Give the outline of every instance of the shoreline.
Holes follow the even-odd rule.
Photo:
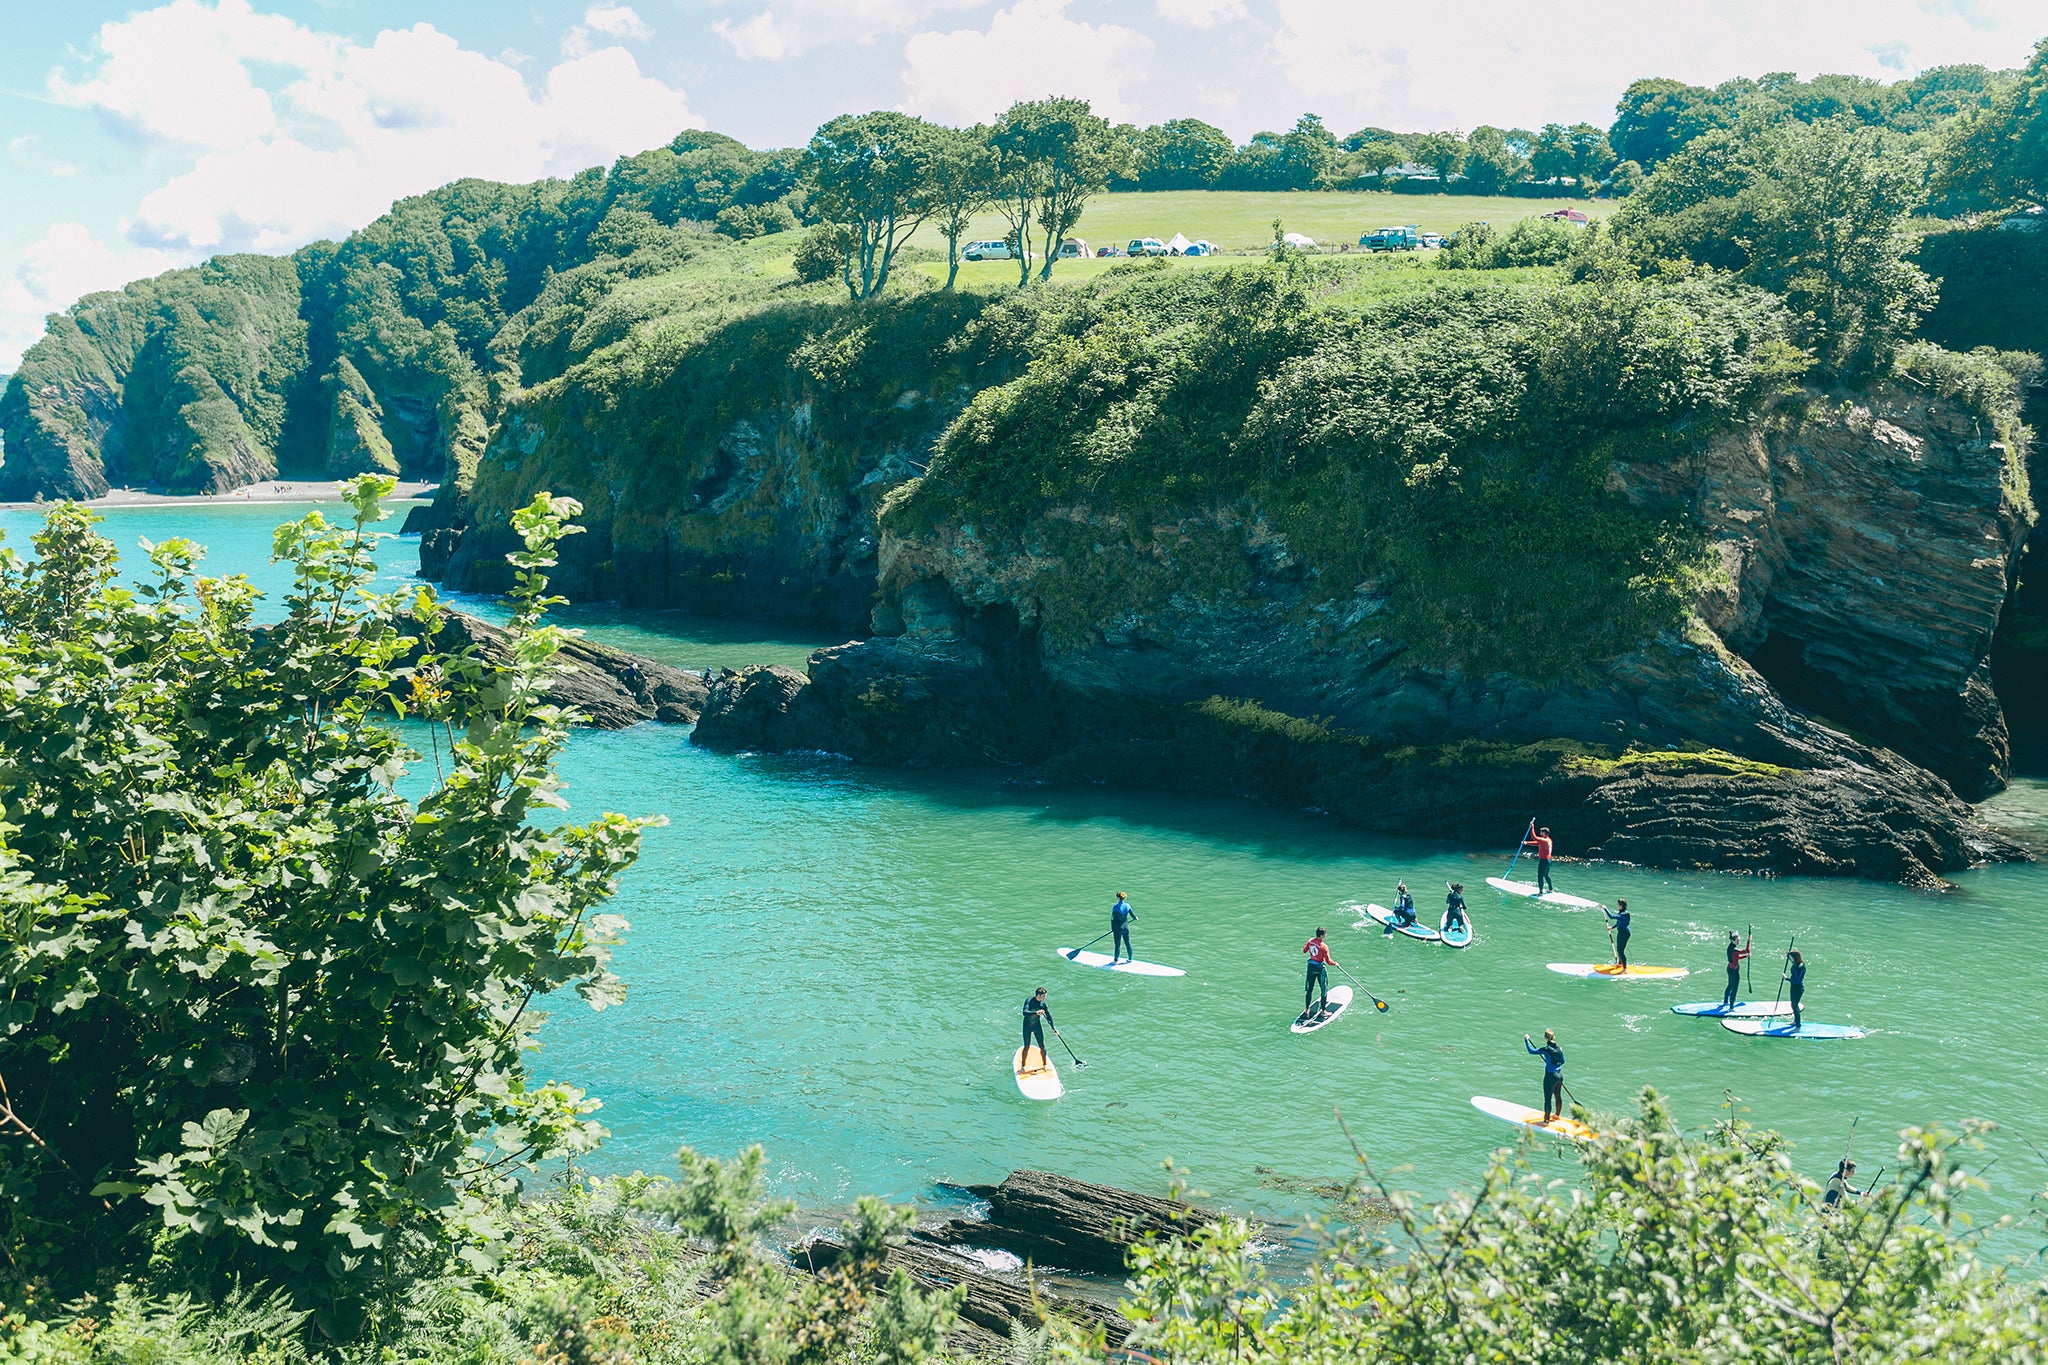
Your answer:
[[[160,505],[208,505],[307,502],[339,502],[338,480],[322,479],[271,479],[223,493],[177,495],[120,487],[93,499],[77,500],[86,507],[99,508]],[[413,479],[399,482],[389,500],[406,501],[433,497],[439,483]],[[0,510],[34,510],[53,506],[62,499],[0,502]]]

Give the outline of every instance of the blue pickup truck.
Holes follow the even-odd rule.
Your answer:
[[[1414,251],[1421,245],[1421,235],[1418,225],[1406,225],[1382,228],[1363,234],[1359,240],[1360,246],[1370,252],[1387,251]]]

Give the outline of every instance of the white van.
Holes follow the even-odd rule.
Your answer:
[[[1008,242],[1000,240],[969,241],[962,250],[963,259],[972,262],[1011,260],[1016,258]]]

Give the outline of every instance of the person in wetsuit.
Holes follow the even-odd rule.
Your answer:
[[[1047,1025],[1052,1025],[1057,1033],[1047,999],[1047,988],[1040,986],[1025,1002],[1023,1008],[1023,1035],[1022,1070],[1031,1071],[1029,1053],[1035,1039],[1040,1056],[1040,1069],[1049,1063],[1043,1029]]]
[[[1394,923],[1398,926],[1405,927],[1414,925],[1416,921],[1413,898],[1404,882],[1399,882],[1393,910]]]
[[[1732,930],[1728,936],[1727,953],[1727,982],[1722,1003],[1724,1009],[1732,1010],[1736,1004],[1741,980],[1741,963],[1751,955],[1748,942],[1738,943],[1738,935]]]
[[[1454,928],[1462,929],[1467,927],[1466,907],[1462,889],[1462,883],[1453,883],[1447,892],[1447,908],[1441,924],[1443,929],[1448,930]]]
[[[1617,963],[1624,971],[1628,968],[1627,947],[1631,934],[1631,917],[1625,899],[1617,898],[1615,911],[1609,911],[1602,907],[1603,913],[1613,925]]]
[[[1848,1199],[1859,1198],[1869,1190],[1857,1190],[1853,1185],[1853,1178],[1858,1168],[1853,1160],[1845,1158],[1838,1163],[1837,1169],[1828,1181],[1822,1202],[1823,1211],[1831,1210]]]
[[[1305,987],[1304,1007],[1301,1018],[1305,1021],[1328,1010],[1328,966],[1335,965],[1325,941],[1325,929],[1318,926],[1312,939],[1305,944],[1302,950],[1308,957]],[[1320,991],[1320,1003],[1312,1006]]]
[[[1795,1031],[1802,1027],[1801,1005],[1806,975],[1806,965],[1800,950],[1789,950],[1783,979],[1788,983],[1791,1009],[1793,1013]]]
[[[1547,1124],[1562,1114],[1564,1055],[1556,1040],[1554,1030],[1546,1029],[1544,1033],[1545,1042],[1542,1048],[1536,1047],[1528,1034],[1524,1035],[1525,1047],[1529,1054],[1540,1057],[1544,1065],[1543,1096],[1543,1122]]]
[[[1537,881],[1538,895],[1548,893],[1553,889],[1550,878],[1550,866],[1553,849],[1553,841],[1548,827],[1543,827],[1532,837],[1523,841],[1525,847],[1534,847],[1537,864]]]
[[[1113,938],[1112,964],[1118,961],[1120,955],[1122,960],[1134,960],[1131,948],[1129,924],[1135,919],[1135,912],[1128,901],[1126,893],[1118,891],[1111,912],[1111,926]]]

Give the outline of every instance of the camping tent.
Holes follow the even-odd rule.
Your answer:
[[[1169,253],[1175,255],[1181,255],[1185,253],[1187,248],[1193,244],[1188,238],[1177,232],[1166,244]]]
[[[1316,244],[1314,239],[1303,234],[1294,232],[1289,232],[1284,234],[1283,240],[1286,245],[1301,248],[1313,248]]]

